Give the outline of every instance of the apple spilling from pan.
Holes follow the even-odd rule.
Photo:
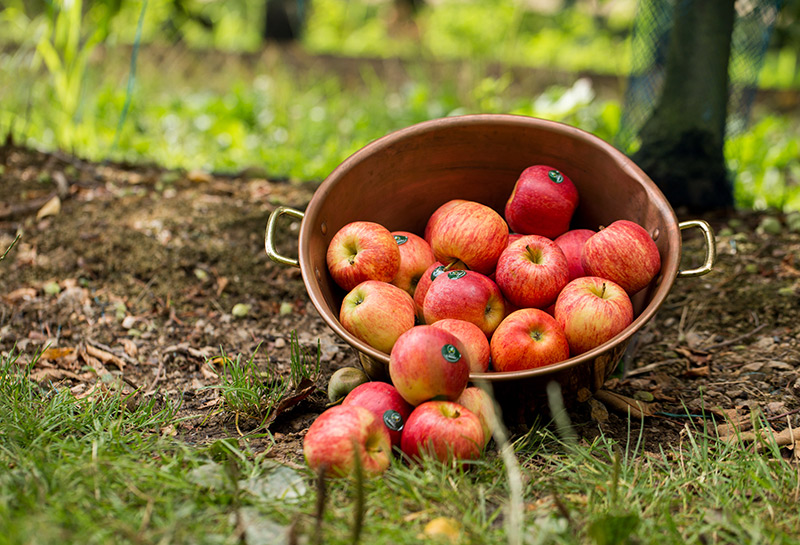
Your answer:
[[[306,460],[312,468],[326,467],[331,475],[351,474],[355,456],[366,474],[377,474],[390,464],[392,448],[399,448],[410,460],[429,455],[441,460],[476,459],[492,435],[493,402],[484,391],[468,385],[470,373],[517,371],[551,365],[596,348],[622,332],[635,319],[631,296],[651,283],[661,270],[660,253],[650,234],[638,223],[623,218],[595,229],[570,229],[580,195],[567,174],[547,165],[534,165],[521,172],[501,214],[491,207],[455,196],[432,213],[423,232],[391,231],[376,222],[354,221],[342,227],[332,238],[327,251],[327,266],[333,280],[347,292],[338,315],[342,326],[359,340],[389,355],[390,383],[365,383],[370,394],[360,393],[356,397],[370,402],[352,402],[361,386],[349,393],[336,415],[338,431],[325,424],[335,418],[322,416],[311,426],[305,441]]]

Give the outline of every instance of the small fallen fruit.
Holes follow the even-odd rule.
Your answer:
[[[363,370],[355,367],[343,367],[334,372],[329,381],[327,393],[330,402],[335,403],[345,398],[356,387],[369,381],[369,378]]]

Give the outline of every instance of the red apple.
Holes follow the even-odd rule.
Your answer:
[[[586,240],[596,233],[589,229],[573,229],[557,237],[554,241],[562,250],[567,260],[569,271],[569,281],[582,276],[586,276],[581,260],[582,251]]]
[[[424,321],[423,309],[423,304],[425,296],[430,285],[436,277],[445,271],[446,266],[440,262],[437,261],[430,265],[425,271],[418,282],[414,295],[414,300],[417,312],[417,315],[420,321]]]
[[[484,446],[492,439],[495,422],[498,417],[495,408],[495,403],[491,395],[485,390],[479,387],[471,386],[465,389],[456,401],[456,403],[468,409],[478,417],[481,423],[484,434]]]
[[[444,319],[431,323],[432,326],[449,332],[456,336],[463,344],[470,364],[470,372],[486,372],[489,367],[491,354],[489,342],[486,336],[480,328],[474,324],[463,320],[453,319]]]
[[[560,293],[555,306],[555,319],[563,329],[570,347],[571,356],[578,355],[598,346],[609,340],[625,329],[633,321],[633,308],[629,297],[624,289],[612,281],[592,276],[585,276],[571,281]]]
[[[353,406],[336,406],[326,410],[311,425],[304,439],[303,448],[306,463],[312,470],[317,471],[324,467],[327,475],[340,477],[352,475],[359,460],[364,476],[375,476],[383,472],[390,465],[391,455],[391,442],[388,431],[381,421],[375,417],[371,411],[363,407]]]
[[[527,235],[510,244],[500,257],[497,264],[496,275],[497,283],[506,299],[519,308],[543,308],[553,303],[559,292],[567,284],[569,272],[567,261],[561,249],[552,241],[542,236]]]
[[[426,324],[430,324],[446,318],[458,319],[474,323],[489,339],[505,315],[505,303],[500,289],[494,282],[484,275],[474,271],[452,270],[440,275],[430,284],[423,302],[423,313]]]
[[[416,407],[407,421],[402,438],[401,445],[402,451],[414,461],[428,456],[445,463],[457,460],[474,460],[480,457],[485,441],[483,429],[479,418],[467,408],[450,401],[429,401]]]
[[[339,317],[339,321],[345,329],[359,339],[376,349],[388,353],[400,335],[414,326],[415,320],[415,308],[413,300],[408,293],[390,283],[368,280],[358,285],[347,294],[342,302]]]
[[[434,211],[429,218],[422,237],[430,244],[431,239],[430,235],[433,227],[441,216],[448,210],[456,205],[467,201],[460,199],[453,199],[453,200],[446,202]]]
[[[494,269],[498,258],[507,245],[508,227],[502,217],[490,207],[473,201],[459,202],[443,211],[431,228],[430,235],[430,243],[437,260],[448,265],[450,269],[457,268],[465,268],[489,275]]]
[[[390,283],[400,269],[400,251],[394,238],[388,229],[375,222],[357,221],[345,225],[333,236],[327,250],[326,258],[329,271],[336,284],[348,292],[365,280],[376,280]]]
[[[393,384],[404,399],[413,406],[435,398],[440,399],[454,400],[461,394],[468,382],[470,365],[464,346],[454,334],[426,325],[414,327],[400,336],[391,351],[389,362],[389,373]]]
[[[565,335],[561,327],[552,316],[539,309],[525,308],[512,313],[500,324],[491,340],[492,363],[495,371],[515,371],[540,367],[565,360],[569,357],[569,346]]]
[[[432,250],[429,245],[424,239],[413,233],[405,231],[395,231],[391,233],[394,237],[400,251],[401,257],[399,270],[391,283],[407,292],[413,297],[417,286],[420,279],[428,267],[436,261]]]
[[[577,206],[579,198],[577,189],[569,178],[561,172],[549,166],[535,165],[525,169],[519,177],[505,206],[505,218],[511,230],[519,233],[540,235],[552,239],[567,231],[573,214]]]
[[[369,409],[386,427],[389,432],[392,445],[399,447],[402,430],[413,408],[399,393],[393,385],[383,382],[372,381],[361,384],[352,390],[345,398],[341,405],[356,405]]]
[[[660,255],[657,246],[647,231],[637,223],[627,220],[617,220],[593,235],[584,244],[581,260],[587,275],[608,279],[620,285],[630,296],[648,285],[658,273],[661,267]]]

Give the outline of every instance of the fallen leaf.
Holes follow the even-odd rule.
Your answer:
[[[19,288],[7,294],[4,298],[8,303],[13,304],[17,303],[21,301],[29,301],[36,297],[37,293],[37,290],[33,288]]]
[[[133,340],[125,338],[123,338],[118,341],[123,347],[124,352],[130,357],[135,358],[138,354],[138,347]]]
[[[691,378],[706,377],[710,376],[710,366],[704,366],[702,367],[686,369],[681,375],[684,377]]]
[[[110,363],[114,364],[119,370],[123,370],[125,365],[124,361],[117,356],[105,350],[98,348],[88,343],[86,345],[86,352],[88,355],[98,359],[105,364]]]
[[[53,216],[59,214],[61,210],[61,199],[56,195],[55,195],[41,207],[37,213],[36,217],[37,221],[49,216]]]
[[[192,182],[199,183],[207,183],[212,181],[213,177],[207,172],[200,170],[192,170],[187,173],[187,179]]]
[[[51,347],[43,351],[40,356],[39,360],[53,361],[61,359],[65,359],[64,363],[69,363],[74,362],[77,358],[78,354],[75,348],[69,347]]]
[[[609,415],[608,410],[605,405],[596,399],[593,398],[588,400],[590,406],[592,419],[597,422],[602,423],[608,421]]]
[[[800,441],[800,428],[788,428],[778,433],[772,429],[760,430],[758,433],[754,432],[745,432],[738,434],[732,434],[724,438],[730,442],[738,440],[744,442],[769,442],[774,441],[777,446],[781,446],[794,445]]]
[[[620,412],[625,415],[629,415],[634,418],[640,419],[644,417],[648,417],[653,415],[653,405],[627,397],[617,393],[602,389],[595,392],[595,398],[603,403],[613,410]]]

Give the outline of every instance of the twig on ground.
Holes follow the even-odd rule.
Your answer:
[[[763,323],[754,329],[750,331],[728,340],[711,345],[705,348],[705,350],[714,350],[735,344],[755,334],[763,329],[769,324]]]
[[[646,373],[650,371],[654,370],[664,365],[683,362],[683,358],[672,358],[670,359],[662,360],[644,366],[639,368],[633,369],[627,372],[625,378],[631,377]]]
[[[158,361],[158,366],[153,380],[149,387],[147,388],[146,395],[150,395],[155,392],[155,387],[159,381],[164,368],[164,358],[159,354]]]

